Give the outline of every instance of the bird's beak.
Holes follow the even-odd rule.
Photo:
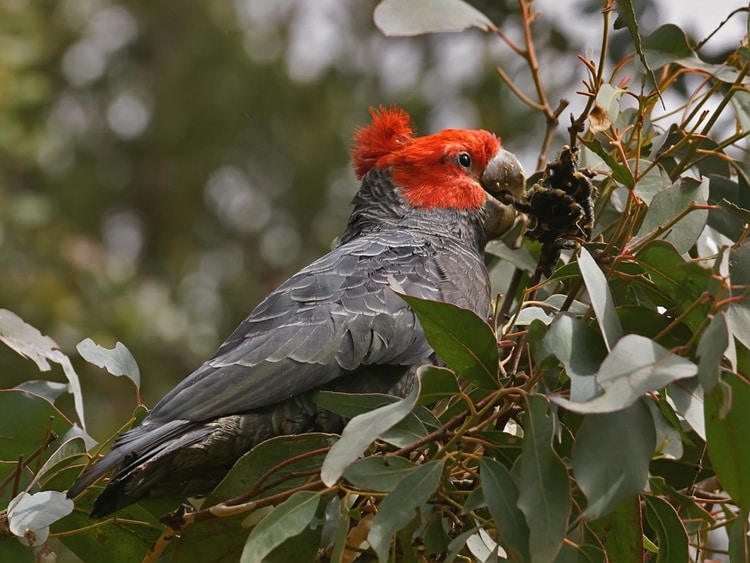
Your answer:
[[[525,184],[525,176],[521,164],[516,156],[504,149],[500,149],[490,161],[487,166],[480,180],[483,187],[486,191],[504,203],[511,203],[512,201],[506,201],[509,195],[516,200],[521,198],[524,192]]]
[[[525,189],[525,175],[519,160],[511,153],[501,148],[495,155],[488,164],[480,179],[481,185],[492,197],[488,197],[485,204],[487,215],[484,225],[486,238],[489,240],[500,237],[513,227],[518,214],[513,204],[523,196]]]

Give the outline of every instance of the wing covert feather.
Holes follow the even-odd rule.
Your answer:
[[[393,275],[409,294],[428,299],[440,299],[445,275],[437,261],[435,247],[410,233],[397,233],[385,242],[374,236],[364,236],[341,245],[289,279],[266,298],[230,336],[213,357],[180,383],[157,404],[149,416],[150,420],[205,420],[267,406],[325,384],[364,365],[380,364],[407,365],[428,361],[432,351],[426,341],[413,311],[388,287],[388,278]],[[464,272],[477,264],[464,264],[461,268]]]

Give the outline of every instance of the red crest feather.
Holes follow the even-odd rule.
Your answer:
[[[362,178],[369,171],[376,166],[378,160],[382,157],[409,144],[413,139],[413,130],[410,124],[411,118],[404,110],[395,106],[386,108],[382,107],[370,109],[372,124],[356,129],[354,136],[354,147],[351,153],[355,172],[358,178]]]

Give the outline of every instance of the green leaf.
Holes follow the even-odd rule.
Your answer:
[[[700,384],[697,377],[678,380],[667,387],[668,395],[672,400],[678,413],[683,417],[688,424],[698,435],[701,439],[706,440],[706,435],[704,413],[704,389]]]
[[[375,8],[374,15],[375,26],[386,36],[411,36],[432,33],[461,31],[470,27],[476,27],[484,31],[494,30],[495,26],[484,14],[462,0],[410,0],[406,2],[399,0],[382,0],[380,4]]]
[[[538,359],[549,354],[553,355],[562,363],[571,381],[570,400],[577,402],[584,402],[598,395],[601,390],[594,377],[607,353],[600,334],[595,330],[569,313],[561,313],[555,318],[543,340]]]
[[[330,546],[330,561],[335,562],[342,561],[343,554],[346,548],[347,534],[349,527],[349,517],[346,503],[340,501],[339,497],[334,496],[331,500],[326,508],[326,521],[324,526],[328,526],[329,522],[332,517],[329,513],[333,506],[338,505],[339,509],[336,526]],[[325,540],[325,529],[323,535]]]
[[[732,303],[727,310],[727,319],[732,335],[740,341],[746,348],[750,348],[750,307],[745,303]]]
[[[450,525],[447,517],[442,517],[438,511],[434,510],[422,510],[422,517],[423,521],[427,518],[427,523],[422,537],[424,545],[425,552],[430,555],[439,555],[446,552],[452,538],[449,536]]]
[[[409,524],[415,517],[417,508],[426,503],[439,486],[445,463],[444,460],[431,461],[424,464],[404,478],[388,496],[383,499],[368,536],[368,542],[377,555],[379,561],[387,561],[388,557],[391,538],[400,530]]]
[[[533,258],[531,254],[525,246],[515,249],[509,247],[501,241],[494,240],[489,242],[485,248],[486,252],[503,260],[509,262],[515,266],[529,273],[533,273],[536,270],[537,260]]]
[[[664,497],[668,500],[675,506],[679,506],[687,512],[687,517],[693,521],[691,532],[699,525],[700,520],[708,526],[712,526],[716,520],[704,507],[696,502],[694,498],[676,490],[675,488],[669,485],[663,477],[654,476],[649,479],[649,483],[652,494]]]
[[[440,399],[453,396],[461,392],[455,373],[449,369],[440,366],[424,365],[418,368],[417,374],[421,382],[422,390],[418,402],[419,405],[429,405]]]
[[[19,384],[13,389],[23,390],[47,400],[52,403],[53,403],[63,394],[68,391],[68,385],[63,383],[41,380],[34,380],[32,381],[26,381]]]
[[[658,28],[644,40],[644,49],[657,53],[661,53],[672,56],[674,60],[691,56],[694,52],[690,46],[687,38],[684,32],[678,26],[671,24],[667,24]]]
[[[344,478],[355,486],[365,491],[390,492],[409,474],[418,468],[418,464],[412,462],[404,458],[396,456],[371,456],[356,461],[347,467],[343,474]]]
[[[540,395],[527,395],[528,408],[523,423],[524,434],[522,454],[518,461],[519,465],[519,493],[518,506],[525,516],[530,532],[530,551],[531,561],[542,563],[554,561],[566,532],[571,506],[570,483],[565,465],[552,448],[553,428],[552,418],[547,414],[547,401]]]
[[[661,388],[676,380],[691,377],[697,373],[697,366],[688,360],[672,353],[650,339],[637,335],[631,334],[623,337],[604,360],[596,377],[599,384],[603,390],[602,394],[593,399],[583,403],[577,403],[559,396],[550,396],[550,400],[571,411],[582,413],[605,413],[620,410],[632,404],[645,393]]]
[[[103,522],[91,520],[81,509],[80,502],[78,508],[68,516],[51,526],[51,532],[62,534],[59,539],[83,561],[100,561],[103,554],[114,553],[118,563],[140,563],[164,527],[142,508],[137,505],[132,505],[118,514],[120,518]],[[63,534],[72,531],[76,533]]]
[[[452,563],[463,549],[469,539],[478,532],[478,528],[472,528],[455,537],[449,544],[448,551],[444,560],[444,563]]]
[[[260,443],[238,460],[226,476],[207,497],[203,504],[204,508],[223,502],[248,492],[266,472],[272,471],[271,481],[282,483],[273,487],[264,488],[258,499],[294,488],[307,482],[309,478],[308,473],[320,468],[325,455],[324,451],[309,456],[311,452],[325,449],[335,444],[338,437],[332,434],[310,432],[305,434],[278,436]],[[295,458],[294,463],[287,463],[291,458]],[[284,467],[276,467],[282,463]]]
[[[652,420],[655,431],[655,452],[652,452],[652,456],[663,459],[667,459],[678,460],[683,458],[684,452],[682,439],[684,434],[681,430],[681,423],[670,403],[665,399],[660,398],[656,400],[650,400],[643,401],[647,407],[652,417]]]
[[[702,335],[698,345],[698,356],[700,360],[698,364],[698,378],[705,391],[711,391],[719,381],[719,375],[721,371],[721,361],[729,344],[729,329],[725,312],[719,311],[714,317]]]
[[[615,305],[605,276],[595,261],[584,247],[581,247],[578,262],[582,276],[591,300],[597,320],[602,332],[607,349],[611,350],[622,336],[623,331],[616,313]]]
[[[732,286],[737,287],[736,291],[747,291],[750,287],[750,244],[745,244],[737,248],[732,248],[730,253],[729,264],[729,269]]]
[[[533,306],[525,306],[516,317],[514,326],[527,326],[536,320],[541,322],[546,325],[548,325],[552,322],[553,317],[547,313],[547,311],[541,307]]]
[[[604,162],[612,171],[612,177],[619,183],[631,188],[635,187],[635,181],[629,169],[624,165],[619,163],[606,151],[598,140],[594,139],[585,139],[581,141],[586,147],[600,157]]]
[[[625,90],[615,87],[608,83],[604,83],[600,87],[596,97],[596,111],[592,110],[589,115],[590,129],[592,133],[596,133],[607,130],[616,121],[620,111],[620,99]]]
[[[312,400],[320,407],[349,419],[363,413],[369,412],[386,405],[398,402],[400,398],[390,395],[371,393],[356,394],[327,391],[316,391],[311,394]],[[424,425],[424,420],[437,426],[439,422],[427,408],[419,408],[417,412],[410,412],[400,421],[391,428],[382,433],[380,437],[385,441],[397,447],[403,447],[423,437],[427,432]]]
[[[483,389],[496,389],[498,385],[497,376],[498,363],[497,340],[490,326],[471,311],[448,303],[426,300],[403,294],[393,281],[393,290],[404,299],[416,313],[429,343],[438,355],[452,369],[460,376]]]
[[[268,554],[287,540],[301,533],[305,528],[309,526],[315,515],[321,498],[319,493],[311,491],[298,491],[277,507],[256,526],[251,531],[246,542],[240,559],[241,563],[262,563]]]
[[[138,366],[134,358],[128,349],[122,343],[118,341],[113,349],[108,349],[94,343],[89,337],[77,344],[76,348],[80,355],[88,362],[102,368],[106,369],[111,375],[118,376],[126,376],[135,384],[136,388],[140,388],[140,374]]]
[[[318,556],[320,551],[322,538],[322,527],[320,524],[320,507],[318,512],[313,519],[310,526],[305,527],[301,533],[288,539],[274,549],[263,559],[263,563],[273,563],[310,562],[315,561]],[[209,563],[204,560],[198,560],[198,563]],[[225,559],[217,561],[217,563],[224,563]]]
[[[21,492],[9,503],[7,514],[9,531],[29,545],[37,546],[45,542],[49,534],[49,526],[72,512],[74,508],[73,500],[68,499],[64,493],[56,491],[42,491],[32,494]]]
[[[43,444],[46,430],[48,426],[53,433],[59,436],[64,436],[73,425],[54,405],[45,399],[24,391],[15,389],[0,390],[0,426],[3,438],[0,442],[0,461],[10,462],[10,464],[0,464],[0,480],[6,477],[11,471],[15,470],[15,464],[21,456],[27,457]],[[50,449],[45,452],[43,459],[47,459],[55,450]]]
[[[479,462],[482,491],[488,508],[497,528],[497,540],[506,552],[510,561],[519,562],[531,562],[529,550],[529,538],[530,532],[524,516],[518,506],[518,489],[509,472],[503,465],[488,457],[481,457]]]
[[[338,436],[321,433],[308,433],[299,435],[279,436],[260,443],[238,460],[226,476],[204,501],[202,507],[206,508],[248,493],[256,486],[261,487],[254,499],[259,499],[293,489],[314,479],[322,464],[328,448],[336,442]],[[215,518],[199,521],[183,530],[172,551],[174,561],[188,561],[213,562],[238,560],[245,544],[247,529],[244,524],[245,514],[226,518]],[[271,475],[263,483],[259,481],[264,474]],[[211,542],[206,541],[207,536],[211,538]]]
[[[636,235],[637,238],[658,237],[671,242],[677,249],[680,254],[688,252],[695,243],[706,225],[708,214],[708,209],[696,209],[691,211],[670,227],[666,232],[659,232],[682,213],[691,208],[695,204],[705,204],[708,191],[708,179],[700,182],[692,178],[680,178],[677,182],[657,193],[649,205],[646,215]]]
[[[43,484],[51,478],[58,472],[69,465],[83,455],[84,453],[96,443],[82,430],[78,427],[74,425],[59,441],[52,450],[53,452],[38,471],[34,480]]]
[[[679,516],[673,507],[661,498],[647,494],[644,498],[646,506],[646,519],[656,534],[658,543],[658,551],[656,563],[670,563],[680,561],[689,561],[688,537],[684,526]]]
[[[652,162],[642,158],[639,162],[639,170],[644,170],[651,167],[647,173],[639,178],[635,187],[636,195],[648,205],[650,205],[657,194],[672,184],[672,182],[669,176],[659,163],[651,168]],[[635,160],[629,162],[631,166],[635,166]]]
[[[640,504],[640,500],[636,497],[621,504],[605,516],[589,523],[590,528],[594,531],[605,548],[609,563],[629,563],[643,560],[643,539]]]
[[[750,93],[742,90],[736,90],[730,99],[730,105],[734,112],[741,129],[744,131],[750,130]]]
[[[712,273],[694,262],[687,262],[672,244],[663,240],[657,240],[648,244],[639,251],[636,256],[639,264],[648,275],[653,285],[665,299],[665,303],[658,303],[669,309],[673,317],[691,307],[692,309],[685,319],[685,323],[694,331],[699,330],[710,310],[708,305],[695,306],[707,288],[712,278]]]
[[[653,68],[659,68],[670,63],[674,63],[691,70],[698,70],[711,75],[721,81],[729,83],[735,82],[738,76],[738,70],[728,65],[707,63],[700,59],[689,44],[688,40],[683,30],[673,24],[665,24],[658,28],[648,37],[643,41],[643,48],[646,52]]]
[[[740,511],[731,525],[729,532],[729,561],[733,562],[750,561],[750,525],[748,522],[748,511]]]
[[[50,361],[60,365],[68,381],[67,389],[73,395],[75,408],[82,427],[85,428],[83,398],[79,379],[68,357],[59,350],[59,346],[52,338],[43,335],[35,328],[10,311],[0,308],[0,340],[22,356],[30,359],[35,362],[40,371],[47,371],[51,370]]]
[[[723,395],[719,386],[715,386],[711,392],[705,395],[705,411],[708,453],[714,468],[723,486],[737,504],[747,512],[750,508],[750,450],[747,446],[747,430],[750,426],[750,386],[745,380],[730,373],[725,373],[724,380],[731,388],[731,404],[726,416],[722,416]]]
[[[735,241],[740,239],[744,225],[750,221],[750,191],[740,176],[736,182],[729,178],[716,175],[710,176],[708,203],[719,207],[709,210],[708,225],[722,234]]]
[[[327,487],[335,484],[346,468],[356,459],[362,455],[365,450],[374,440],[409,414],[414,407],[420,391],[420,386],[418,382],[405,398],[394,403],[354,417],[345,427],[340,438],[331,449],[326,457],[321,470],[321,478]]]
[[[33,550],[11,537],[12,538],[4,538],[0,539],[0,561],[4,561],[16,563],[37,563],[38,560]]]
[[[588,505],[581,517],[588,519],[598,519],[615,509],[619,504],[643,491],[647,483],[650,460],[656,445],[656,436],[652,415],[642,400],[624,409],[612,413],[586,415],[577,433],[572,452],[573,472],[578,484],[588,500]]]
[[[622,22],[628,30],[640,60],[650,80],[658,92],[658,83],[652,69],[650,68],[645,55],[644,50],[639,31],[634,8],[631,0],[616,0],[616,4],[619,17],[618,21]]]
[[[352,418],[358,415],[369,412],[378,408],[398,402],[400,399],[392,395],[381,394],[377,393],[364,393],[358,394],[328,391],[316,391],[311,395],[311,399],[320,407],[324,409],[335,413],[347,418]]]
[[[13,312],[0,308],[0,340],[20,355],[33,361],[40,371],[49,371],[51,367],[48,360],[56,361],[55,356],[60,353],[58,344],[48,336],[42,335],[40,331],[25,322]]]

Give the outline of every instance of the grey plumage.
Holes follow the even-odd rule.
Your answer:
[[[308,397],[310,391],[323,388],[351,392],[404,392],[416,367],[436,360],[413,311],[387,285],[391,277],[409,294],[426,299],[448,301],[486,317],[490,298],[487,271],[483,262],[486,210],[422,209],[415,213],[392,182],[389,172],[374,168],[367,173],[353,202],[355,208],[337,247],[290,278],[264,299],[224,342],[215,355],[170,391],[153,409],[141,425],[119,436],[111,453],[96,463],[75,482],[67,494],[72,498],[113,468],[115,473],[93,507],[92,516],[103,516],[166,486],[180,485],[185,493],[203,492],[217,482],[242,453],[271,436],[318,430],[338,432],[344,427],[341,418],[318,408]]]

